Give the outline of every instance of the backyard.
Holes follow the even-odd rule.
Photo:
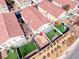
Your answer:
[[[61,25],[55,26],[59,31],[63,33],[64,32],[67,30],[67,25],[66,27],[63,23],[59,24]]]
[[[20,47],[19,46],[19,50],[20,52],[22,57],[23,57],[37,49],[37,48],[33,41],[31,41],[27,43]]]
[[[56,30],[52,30],[48,32],[47,31],[46,36],[50,39],[52,39],[54,37],[59,35],[59,34]]]
[[[15,49],[9,49],[9,51],[7,53],[7,57],[4,59],[18,59],[18,54]]]

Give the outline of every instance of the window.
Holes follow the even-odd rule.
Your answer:
[[[5,48],[7,47],[7,44],[5,44],[3,45],[1,46]]]

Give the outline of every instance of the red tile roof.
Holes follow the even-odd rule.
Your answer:
[[[73,9],[76,5],[76,3],[72,1],[68,0],[53,0],[56,2],[63,5],[65,4],[69,4],[71,9]]]
[[[75,0],[78,1],[79,3],[79,0]]]
[[[0,44],[4,43],[6,41],[10,38],[12,37],[16,37],[22,35],[23,35],[23,31],[22,31],[20,26],[17,20],[15,15],[12,13],[2,13],[4,14],[0,14]]]
[[[35,30],[39,28],[41,26],[46,23],[49,23],[48,19],[47,19],[34,7],[29,7],[25,8],[25,9],[21,11],[22,16],[25,18],[25,22],[29,22],[27,23]]]
[[[0,0],[0,5],[5,5],[5,3],[6,5],[5,0]]]
[[[8,34],[6,27],[2,14],[0,14],[0,44],[1,44],[7,40],[8,40],[9,37]]]
[[[61,9],[63,8],[58,7],[55,5],[47,1],[43,1],[39,4],[39,8],[40,7],[47,11],[54,16],[57,17],[66,10]]]
[[[23,32],[20,26],[16,17],[14,13],[3,13],[3,15],[6,26],[9,36],[10,37],[14,37],[18,36],[23,35]]]

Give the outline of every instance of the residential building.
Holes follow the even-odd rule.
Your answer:
[[[0,19],[1,17],[0,22],[1,22],[0,27],[1,28],[0,31],[1,31],[0,36],[1,34],[0,39],[1,37],[0,44],[0,50],[1,48],[0,52],[1,51],[5,49],[8,49],[12,46],[16,46],[14,47],[19,46],[25,42],[26,42],[26,40],[23,32],[20,26],[16,17],[14,13],[4,13],[0,15]],[[5,37],[4,38],[4,36],[5,36]]]
[[[62,6],[65,5],[69,5],[70,7],[70,9],[74,9],[77,4],[74,2],[70,0],[54,0],[54,2],[55,2],[62,5]],[[53,2],[53,1],[52,0],[52,2]]]
[[[47,24],[51,22],[43,16],[35,7],[28,7],[26,8],[21,11],[21,15],[22,15],[24,20],[26,24],[30,24],[29,25],[32,29],[34,33],[34,31],[38,32],[42,31],[44,28],[44,27],[48,26],[44,24]]]
[[[38,4],[38,9],[43,15],[49,19],[50,19],[51,22],[54,22],[59,19],[56,19],[63,13],[66,11],[61,8],[53,4],[48,1],[43,1]]]

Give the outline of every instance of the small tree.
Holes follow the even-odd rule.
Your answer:
[[[68,4],[66,4],[62,6],[63,9],[67,11],[69,11],[70,7],[70,5]]]
[[[58,19],[55,23],[55,26],[59,26],[61,23]]]

